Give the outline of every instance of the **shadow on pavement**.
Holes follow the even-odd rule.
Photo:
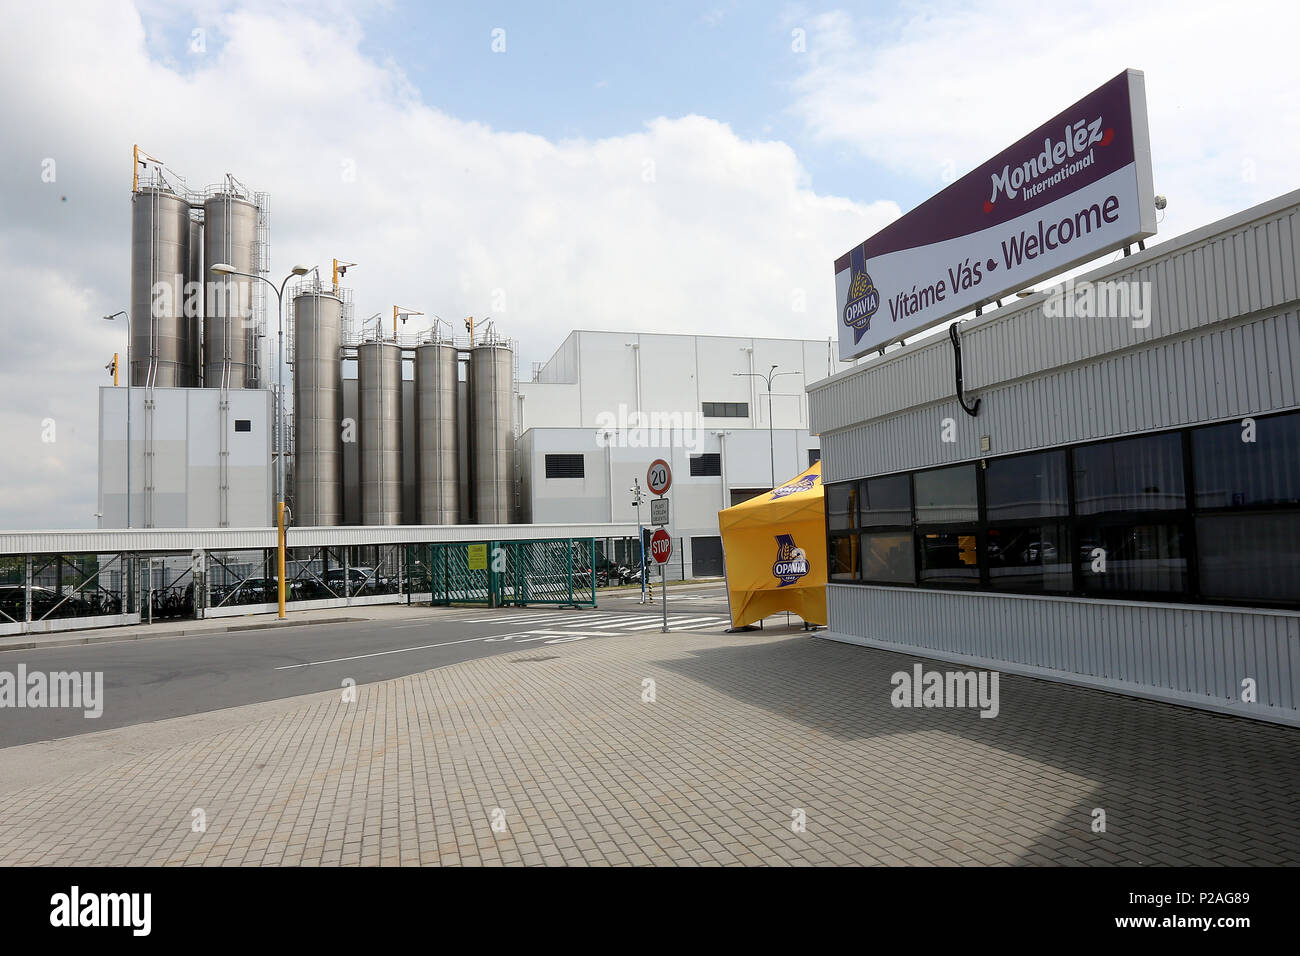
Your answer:
[[[1234,865],[1300,863],[1300,730],[1009,674],[1000,675],[998,717],[982,719],[976,709],[896,708],[891,705],[892,675],[922,662],[927,670],[961,670],[956,664],[814,638],[796,631],[789,639],[746,644],[747,634],[732,635],[733,645],[704,648],[685,658],[657,661],[659,666],[705,684],[738,701],[790,719],[845,742],[871,741],[872,779],[883,798],[908,803],[909,788],[939,792],[956,786],[960,800],[947,811],[977,805],[993,815],[988,823],[1035,833],[1031,847],[1017,858],[1025,863]],[[1106,811],[1106,833],[1092,833],[1093,812]],[[919,815],[929,810],[924,799],[912,799]],[[1035,809],[1051,806],[1054,812],[1032,819]],[[894,737],[882,747],[876,738]]]

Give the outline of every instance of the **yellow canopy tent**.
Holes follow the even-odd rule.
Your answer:
[[[809,623],[827,625],[826,584],[827,580],[824,494],[820,461],[795,478],[769,492],[718,513],[726,568],[728,593],[733,627],[740,627],[781,611],[792,611]]]

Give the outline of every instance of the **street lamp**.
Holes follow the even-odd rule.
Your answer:
[[[641,524],[639,509],[644,500],[644,496],[638,480],[634,478],[634,485],[629,491],[633,494],[632,502],[636,510],[638,531],[638,552],[640,563],[641,597],[638,603],[642,604],[646,603],[647,578],[647,565],[644,550],[644,530]]]
[[[775,489],[774,442],[772,411],[772,384],[774,379],[783,375],[795,375],[800,373],[796,371],[777,372],[778,365],[773,364],[767,373],[753,372],[735,372],[732,376],[743,377],[757,377],[765,381],[767,387],[769,419],[769,453],[771,472],[771,486]]]
[[[286,557],[284,460],[285,456],[285,430],[283,418],[283,292],[289,280],[295,276],[307,275],[316,268],[299,264],[292,267],[290,275],[286,276],[278,287],[264,276],[237,271],[234,266],[226,263],[217,263],[210,267],[210,273],[223,276],[238,276],[263,281],[277,293],[278,333],[278,355],[276,375],[276,428],[281,445],[277,462],[277,487],[278,617],[283,620],[286,616],[286,588],[285,571]]]
[[[132,377],[131,358],[131,342],[132,334],[130,316],[128,312],[122,309],[110,315],[106,315],[102,318],[107,321],[113,321],[119,316],[126,316],[128,328],[127,359],[127,403],[126,426],[127,431],[126,452],[126,525],[129,530],[131,526],[131,460],[132,456],[131,437],[131,381]]]

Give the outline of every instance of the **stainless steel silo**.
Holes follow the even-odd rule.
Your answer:
[[[184,334],[188,367],[191,387],[199,387],[201,383],[202,357],[202,319],[206,285],[205,286],[203,251],[203,223],[191,218],[189,228],[188,268],[186,278],[186,291],[187,299],[184,323]]]
[[[235,276],[216,277],[209,271],[214,264],[225,263],[244,273],[255,274],[254,252],[258,215],[257,205],[227,192],[220,192],[204,203],[204,270],[208,294],[204,325],[203,383],[207,387],[246,388],[256,384],[257,375],[253,357],[256,331],[252,326],[252,279]]]
[[[190,240],[190,207],[187,201],[166,189],[147,187],[132,194],[132,259],[130,312],[131,344],[130,367],[131,383],[136,386],[148,385],[152,366],[152,384],[162,387],[185,387],[193,384],[195,376],[187,351],[184,286],[189,268]]]
[[[340,354],[342,301],[323,291],[299,294],[294,300],[294,357],[293,370],[295,439],[294,462],[295,524],[302,526],[332,526],[341,524],[343,519],[342,381]]]
[[[459,522],[459,448],[457,413],[458,352],[452,344],[436,342],[419,346],[416,351],[415,372],[416,394],[416,419],[415,426],[417,463],[418,519],[421,524],[454,524]]]
[[[470,391],[471,475],[475,520],[479,524],[504,524],[513,522],[514,473],[513,398],[513,350],[504,344],[487,344],[473,347],[470,354]]]
[[[402,363],[400,347],[392,343],[369,342],[358,346],[359,457],[360,461],[361,521],[363,525],[396,525],[401,523],[402,448],[401,443],[401,383]]]

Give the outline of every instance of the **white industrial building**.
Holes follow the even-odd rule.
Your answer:
[[[520,519],[525,522],[636,522],[633,483],[645,488],[647,466],[658,457],[669,461],[673,472],[670,526],[676,544],[670,573],[688,577],[721,574],[722,564],[717,512],[774,486],[805,469],[820,456],[818,439],[809,432],[807,385],[850,366],[834,357],[830,341],[577,330],[570,334],[553,356],[517,387],[517,455]],[[771,413],[765,379],[772,368]],[[648,504],[642,504],[640,518],[649,524]]]
[[[265,389],[142,388],[104,387],[99,390],[98,514],[102,528],[267,527],[272,523],[273,480],[272,461],[273,392]],[[127,462],[128,394],[130,398],[131,461]],[[128,470],[132,491],[128,516],[127,485]]]

